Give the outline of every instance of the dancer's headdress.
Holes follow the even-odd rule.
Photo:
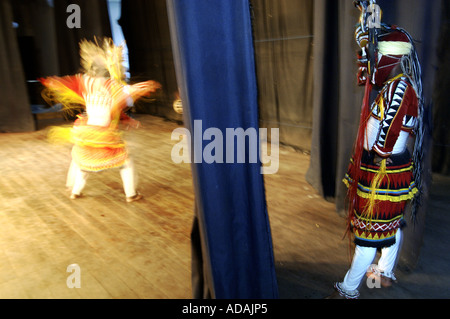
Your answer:
[[[57,77],[51,77],[40,79],[41,83],[45,86],[41,94],[44,99],[50,104],[57,103],[61,103],[66,111],[70,113],[74,113],[80,109],[80,107],[85,105],[85,101],[82,92],[86,89],[82,80],[83,74],[95,77],[101,77],[114,80],[114,85],[119,91],[124,83],[125,77],[125,68],[123,64],[123,46],[116,46],[111,38],[103,38],[100,45],[96,37],[94,42],[85,40],[80,41],[80,57],[81,73],[73,76]]]
[[[116,46],[111,38],[104,38],[99,45],[98,41],[96,37],[94,42],[83,40],[80,43],[80,53],[82,73],[93,76],[108,77],[116,80],[120,82],[124,80],[125,70],[123,63],[123,45]]]

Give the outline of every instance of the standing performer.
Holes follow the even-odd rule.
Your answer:
[[[421,146],[423,134],[422,115],[423,110],[422,103],[421,71],[413,41],[405,30],[383,24],[367,26],[368,1],[357,1],[356,5],[361,9],[361,24],[357,27],[355,35],[356,40],[362,51],[359,57],[360,69],[358,76],[359,83],[365,83],[366,89],[361,114],[360,125],[352,159],[344,181],[348,188],[349,212],[348,220],[350,229],[353,233],[356,246],[351,266],[342,282],[336,282],[334,286],[339,296],[347,298],[358,298],[359,294],[358,288],[365,274],[377,278],[384,287],[390,286],[396,279],[393,272],[401,242],[401,230],[406,202],[413,199],[420,190],[420,176]],[[379,91],[374,101],[369,103],[372,86]],[[411,133],[415,134],[414,154],[409,150]],[[381,249],[381,257],[376,265],[372,263],[376,255],[377,249]]]
[[[139,127],[139,122],[132,119],[125,114],[126,109],[137,99],[156,91],[160,86],[156,81],[147,81],[128,86],[124,81],[124,72],[122,52],[123,46],[115,46],[111,39],[105,38],[102,45],[84,40],[80,44],[80,50],[82,73],[73,76],[57,77],[50,77],[40,80],[46,88],[42,93],[48,102],[58,102],[63,104],[65,109],[69,111],[81,108],[85,110],[85,114],[79,115],[70,131],[59,128],[50,132],[50,138],[65,138],[71,141],[74,145],[72,149],[72,162],[69,171],[67,184],[72,186],[71,199],[79,198],[86,184],[88,172],[96,172],[112,168],[120,168],[120,173],[122,180],[127,203],[141,199],[142,195],[136,191],[136,182],[133,162],[129,155],[119,127],[121,122],[130,126]]]

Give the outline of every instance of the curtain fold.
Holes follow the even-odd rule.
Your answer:
[[[10,0],[0,0],[0,97],[0,132],[17,132],[32,131],[35,127],[31,112],[31,109],[27,91],[25,75],[20,56],[18,41],[15,30],[13,28],[13,12]]]
[[[222,132],[225,138],[226,128],[258,129],[258,115],[256,82],[250,13],[248,1],[167,0],[177,76],[184,108],[185,124],[192,136],[192,153],[201,156],[202,149],[209,142],[202,141],[203,131],[214,127]],[[192,172],[197,206],[196,213],[203,249],[201,253],[204,258],[207,272],[204,277],[209,283],[211,298],[273,298],[278,297],[270,228],[265,200],[263,177],[260,173],[260,163],[232,163],[228,161],[223,163],[192,163]],[[202,128],[198,128],[196,121],[201,121]],[[230,141],[224,140],[223,147]]]
[[[450,175],[450,129],[449,125],[450,113],[450,96],[446,89],[450,87],[450,57],[450,1],[442,0],[442,14],[441,18],[442,22],[440,30],[437,53],[438,59],[436,67],[436,85],[434,90],[433,119],[433,155],[432,164],[433,172]]]
[[[313,82],[313,108],[311,147],[311,159],[309,168],[306,174],[307,181],[325,198],[334,199],[336,194],[335,187],[337,173],[338,149],[338,133],[339,127],[337,123],[339,111],[339,72],[340,68],[339,61],[340,57],[339,44],[339,19],[336,13],[339,9],[339,2],[331,0],[316,0],[314,4],[314,36],[313,67],[314,71]]]
[[[252,0],[255,53],[259,93],[260,122],[261,126],[269,128],[279,128],[280,142],[297,148],[306,151],[310,150],[310,143],[312,127],[312,113],[313,45],[313,21],[312,16],[314,4],[314,0]]]
[[[79,42],[83,39],[94,40],[94,37],[100,38],[105,37],[112,37],[107,4],[107,0],[56,0],[54,3],[54,12],[56,32],[57,49],[59,61],[59,69],[60,75],[65,75],[78,73],[80,68]],[[66,23],[71,11],[67,12],[67,7],[71,4],[75,4],[79,6],[80,10],[80,28],[69,28]]]
[[[146,102],[140,101],[136,106],[137,111],[144,113],[148,113],[174,120],[180,121],[183,117],[174,111],[172,106],[178,92],[170,35],[166,3],[166,0],[155,0],[151,1],[143,0],[122,0],[121,7],[121,16],[118,22],[122,28],[129,51],[130,72],[132,81],[140,81],[150,79],[155,80],[162,84],[162,89],[153,97],[153,102]]]
[[[106,0],[59,0],[53,2],[53,6],[45,0],[1,0],[0,21],[0,72],[0,92],[2,96],[0,103],[0,131],[16,132],[23,131],[31,131],[35,129],[35,123],[31,110],[31,104],[45,104],[40,95],[42,88],[36,80],[40,77],[52,75],[65,75],[79,72],[80,63],[79,48],[79,41],[84,38],[91,40],[95,37],[111,36],[111,32]],[[66,22],[71,12],[67,12],[67,7],[71,4],[78,4],[80,9],[80,28],[69,28]],[[17,22],[17,30],[13,29],[12,22]]]

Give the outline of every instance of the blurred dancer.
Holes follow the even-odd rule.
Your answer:
[[[423,134],[422,123],[422,92],[420,67],[412,39],[406,31],[400,28],[382,24],[374,35],[368,26],[363,24],[364,6],[362,12],[362,24],[358,26],[355,34],[357,42],[361,48],[358,82],[366,86],[365,96],[361,113],[360,126],[353,156],[344,180],[348,188],[349,212],[349,228],[353,233],[356,246],[351,266],[342,282],[337,282],[334,287],[339,295],[346,298],[358,298],[361,281],[365,274],[380,281],[382,286],[389,287],[395,279],[394,270],[401,244],[401,228],[405,222],[403,218],[406,202],[413,199],[420,190],[420,176],[421,146]],[[377,90],[378,94],[373,102],[368,103],[372,87]],[[381,257],[377,264],[372,264],[376,255],[377,249],[381,249]],[[411,134],[415,135],[415,145],[408,145]]]
[[[124,82],[124,72],[122,52],[123,46],[115,46],[111,39],[104,38],[102,45],[84,40],[80,44],[80,50],[82,73],[73,76],[57,77],[50,77],[40,80],[46,88],[42,95],[50,102],[58,102],[63,104],[67,111],[81,108],[86,111],[77,118],[69,133],[63,129],[55,129],[50,132],[50,137],[58,139],[65,138],[69,139],[74,145],[72,149],[72,162],[68,174],[67,185],[72,188],[70,198],[75,199],[80,197],[85,186],[89,172],[96,172],[112,168],[119,168],[127,203],[141,199],[142,195],[137,192],[135,174],[133,162],[128,153],[119,125],[123,123],[132,127],[138,127],[139,123],[128,116],[124,113],[134,101],[157,90],[160,86],[157,82],[149,81],[128,85]]]

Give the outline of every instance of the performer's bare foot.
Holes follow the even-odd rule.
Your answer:
[[[79,194],[75,194],[73,193],[70,195],[70,199],[74,200],[75,199],[79,198],[83,195]]]
[[[366,274],[368,278],[379,281],[382,287],[386,288],[390,287],[395,283],[397,282],[395,277],[391,278],[383,275],[383,274],[378,271],[369,270]]]
[[[143,198],[143,197],[140,193],[136,193],[136,195],[129,197],[126,198],[126,201],[129,202],[137,201]]]
[[[391,272],[390,276],[386,276],[384,272],[380,270],[376,264],[372,264],[368,269],[366,273],[367,277],[377,281],[378,282],[380,282],[381,286],[386,288],[392,286],[392,284],[397,282],[397,280],[393,272],[392,274]]]

